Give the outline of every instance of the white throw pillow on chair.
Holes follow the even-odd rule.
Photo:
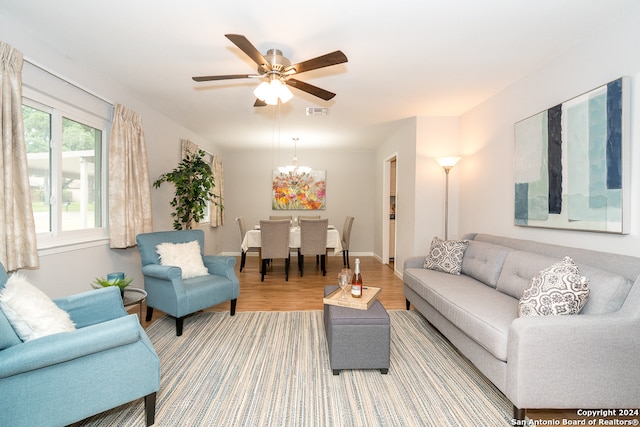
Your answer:
[[[0,295],[0,307],[18,335],[24,342],[56,333],[67,332],[75,330],[75,326],[68,313],[61,309],[43,292],[28,282],[23,274],[13,274],[8,279]]]
[[[181,268],[182,272],[182,278],[187,279],[200,276],[208,275],[209,273],[203,262],[198,241],[192,241],[185,243],[162,243],[156,246],[156,250],[160,258],[161,265],[166,266],[176,266]]]

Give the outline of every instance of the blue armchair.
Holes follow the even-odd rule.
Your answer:
[[[118,289],[113,286],[54,300],[58,307],[68,312],[77,330],[50,335],[22,343],[1,309],[0,311],[0,426],[32,426],[67,425],[134,400],[145,397],[146,425],[152,425],[155,420],[155,402],[160,383],[160,366],[159,359],[136,315],[129,315],[124,309]],[[0,263],[0,291],[4,286],[8,278],[4,268]]]
[[[221,256],[203,255],[204,241],[204,232],[200,230],[182,230],[139,234],[136,238],[141,259],[145,290],[147,294],[147,310],[146,317],[147,321],[151,320],[154,307],[176,318],[176,335],[181,337],[183,330],[184,318],[188,315],[223,302],[230,301],[230,312],[231,316],[235,315],[236,304],[239,293],[239,282],[234,270],[236,259],[231,256]],[[188,243],[194,241],[198,242],[203,263],[209,274],[191,278],[183,279],[181,267],[161,264],[157,251],[157,246],[162,243]]]

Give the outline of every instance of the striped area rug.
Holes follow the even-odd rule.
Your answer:
[[[510,425],[512,410],[511,403],[415,311],[389,311],[391,322],[391,357],[389,373],[383,376],[378,370],[342,371],[338,377],[331,374],[322,311],[295,312],[240,312],[232,317],[227,313],[201,313],[186,319],[183,337],[175,337],[175,320],[167,317],[161,318],[149,327],[147,332],[161,359],[161,388],[157,397],[156,426],[493,426]],[[139,400],[87,419],[82,425],[99,426],[144,426],[144,403]]]

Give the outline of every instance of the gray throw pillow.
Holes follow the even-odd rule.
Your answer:
[[[589,279],[583,276],[571,257],[566,256],[563,260],[540,272],[531,279],[529,287],[525,291],[519,303],[519,317],[529,316],[563,315],[578,314],[588,300],[589,294]]]
[[[464,252],[469,244],[468,240],[442,240],[435,236],[431,243],[430,251],[423,265],[424,268],[456,275],[460,275]]]

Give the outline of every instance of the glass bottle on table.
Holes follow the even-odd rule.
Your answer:
[[[351,291],[352,298],[362,298],[363,284],[362,276],[360,270],[360,260],[356,257],[355,264],[355,270],[353,275]]]

